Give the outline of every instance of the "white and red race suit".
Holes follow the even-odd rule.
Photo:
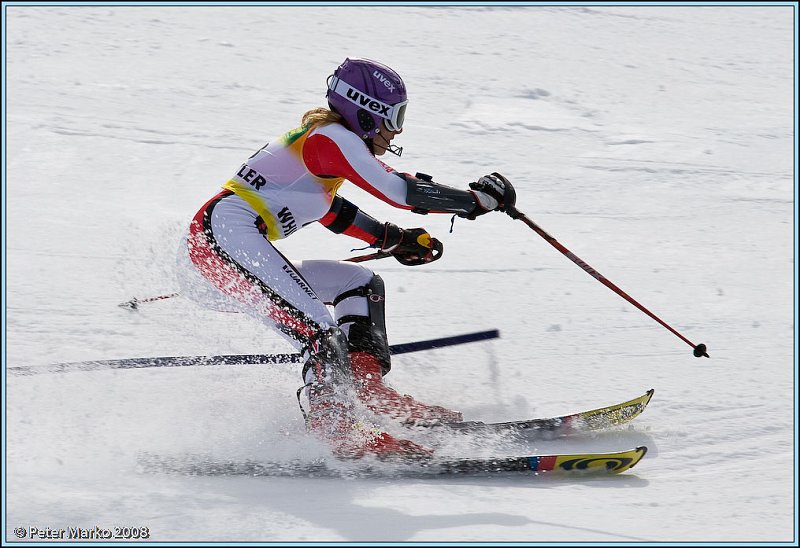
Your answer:
[[[312,222],[320,222],[335,233],[343,233],[379,246],[385,226],[335,194],[346,179],[388,203],[399,208],[467,215],[476,208],[473,194],[399,173],[377,159],[358,136],[338,123],[297,128],[271,142],[251,156],[223,186],[223,190],[201,207],[190,224],[185,250],[197,271],[217,289],[280,332],[298,349],[307,349],[312,335],[337,324],[325,304],[334,304],[335,317],[368,315],[366,298],[357,295],[342,299],[336,298],[367,284],[374,275],[369,269],[354,263],[327,260],[289,261],[270,242],[287,237]]]

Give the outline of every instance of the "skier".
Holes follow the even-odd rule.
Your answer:
[[[394,206],[418,213],[449,213],[470,219],[502,208],[511,184],[498,172],[481,177],[464,191],[434,183],[429,176],[401,174],[377,159],[388,151],[398,155],[403,151],[391,142],[402,131],[408,101],[404,82],[393,69],[372,60],[347,58],[328,79],[328,108],[315,108],[303,114],[301,126],[272,141],[247,159],[224,187],[197,212],[190,225],[187,243],[189,256],[197,271],[216,288],[285,336],[307,358],[302,372],[309,404],[307,428],[331,444],[337,456],[429,454],[427,447],[390,435],[364,419],[363,406],[380,417],[411,423],[463,420],[461,413],[438,406],[423,404],[390,388],[382,380],[391,367],[385,324],[385,292],[382,278],[357,263],[326,260],[290,261],[272,244],[317,221],[333,232],[359,238],[372,247],[392,254],[400,263],[411,266],[427,264],[440,258],[444,247],[423,228],[404,229],[388,222],[379,222],[337,193],[345,179]]]

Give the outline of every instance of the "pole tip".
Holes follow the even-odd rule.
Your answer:
[[[701,343],[694,347],[694,351],[693,353],[695,357],[704,357],[708,358],[710,357],[707,352],[707,348],[706,345]]]

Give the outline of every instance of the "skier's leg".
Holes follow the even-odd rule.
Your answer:
[[[187,241],[189,256],[196,269],[214,288],[236,304],[239,309],[254,316],[283,335],[292,345],[301,350],[309,348],[312,336],[336,324],[324,304],[306,281],[264,236],[258,217],[245,203],[228,191],[223,191],[204,206],[193,219]]]
[[[375,413],[410,422],[429,421],[457,422],[463,420],[462,414],[439,406],[427,405],[400,394],[385,384],[383,378],[392,368],[385,321],[385,290],[383,281],[380,277],[362,266],[345,262],[317,261],[306,261],[296,266],[317,290],[321,299],[334,306],[338,325],[347,335],[348,352],[356,389],[361,400]],[[342,283],[333,283],[335,279]]]
[[[368,451],[384,455],[394,453],[426,453],[426,449],[411,442],[396,439],[384,433],[357,427],[361,423],[355,415],[354,402],[356,398],[344,335],[334,322],[325,305],[316,294],[312,286],[266,238],[258,218],[233,195],[221,193],[199,212],[192,223],[187,243],[191,260],[199,272],[221,292],[238,302],[242,308],[276,329],[307,356],[311,366],[305,375],[309,382],[307,393],[310,401],[309,428],[333,445],[335,452],[342,456],[359,456]]]

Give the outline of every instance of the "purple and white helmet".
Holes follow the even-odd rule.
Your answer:
[[[349,128],[363,139],[372,139],[378,132],[382,121],[386,122],[386,127],[393,131],[401,131],[408,101],[404,82],[396,72],[385,65],[371,60],[347,58],[328,79],[328,91],[326,95],[330,108],[340,114]]]

